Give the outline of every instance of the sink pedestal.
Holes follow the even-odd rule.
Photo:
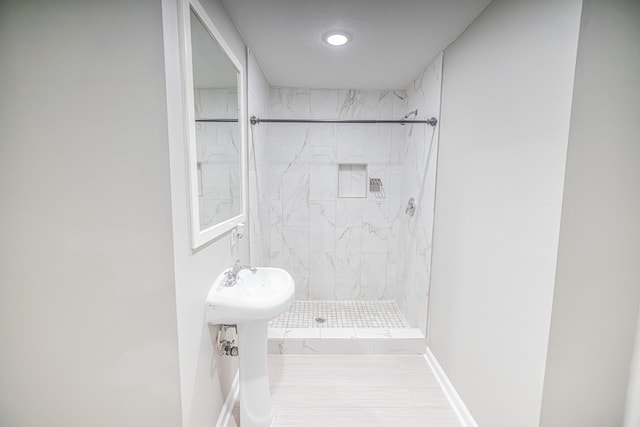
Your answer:
[[[256,321],[237,324],[239,368],[240,408],[241,427],[271,427],[273,420],[273,416],[267,366],[267,336],[268,326],[267,321]]]
[[[250,270],[245,267],[237,273],[234,282],[229,286],[229,279],[235,270],[227,270],[219,275],[206,298],[207,314],[207,323],[217,325],[237,325],[239,369],[240,404],[241,427],[270,427],[273,422],[273,416],[267,366],[267,338],[268,322],[286,310],[292,303],[295,293],[295,282],[289,273],[282,269],[269,267],[261,267]]]

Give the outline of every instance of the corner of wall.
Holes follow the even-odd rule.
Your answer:
[[[573,93],[557,261],[541,414],[541,425],[585,425],[596,420],[602,425],[622,425],[640,303],[640,269],[636,261],[640,256],[640,217],[640,197],[637,188],[640,177],[640,151],[637,113],[640,109],[640,82],[637,71],[640,66],[640,51],[636,48],[640,35],[640,3],[626,0],[584,0],[582,11]],[[599,395],[601,390],[607,390],[606,396]]]
[[[173,225],[174,258],[182,411],[182,426],[187,427],[213,426],[225,409],[225,402],[233,386],[233,380],[237,370],[237,361],[222,357],[215,350],[215,341],[218,327],[206,324],[205,309],[205,297],[215,278],[237,258],[246,260],[248,256],[248,238],[242,239],[235,246],[231,245],[230,233],[225,234],[196,250],[192,250],[191,245],[185,133],[184,131],[182,74],[180,63],[178,0],[162,0],[166,90],[170,153],[171,197]],[[243,64],[246,62],[243,43],[218,0],[203,1],[205,9]]]
[[[538,424],[546,357],[561,207],[581,0],[550,2],[494,0],[444,53],[442,105],[438,167],[432,280],[428,343],[478,423],[495,426],[533,426]],[[545,114],[545,127],[536,126],[530,119]],[[515,389],[520,390],[517,400],[510,391]]]

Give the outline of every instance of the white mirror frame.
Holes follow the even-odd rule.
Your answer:
[[[195,249],[201,246],[236,227],[240,223],[247,222],[247,127],[245,70],[243,65],[238,59],[203,7],[198,0],[181,0],[180,16],[182,31],[181,37],[184,103],[186,135],[188,140],[187,148],[189,193],[190,197],[192,248]],[[241,213],[224,221],[200,231],[200,221],[198,191],[197,151],[194,99],[190,12],[192,8],[208,31],[229,58],[238,72],[238,104],[239,110],[238,119],[240,139],[241,191]]]

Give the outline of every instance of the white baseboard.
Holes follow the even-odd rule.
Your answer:
[[[478,425],[472,416],[468,409],[450,381],[437,360],[429,348],[427,347],[424,357],[434,373],[450,404],[454,410],[461,423],[465,427],[478,427]]]
[[[237,370],[233,380],[233,381],[224,403],[221,409],[216,425],[216,427],[228,427],[231,420],[233,416],[233,410],[238,397],[239,391],[239,373]]]

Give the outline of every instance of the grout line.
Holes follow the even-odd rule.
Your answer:
[[[269,327],[280,328],[376,328],[405,329],[410,328],[395,301],[303,301],[299,300],[293,302],[290,308],[269,323]],[[316,322],[317,318],[323,318],[324,322]]]

